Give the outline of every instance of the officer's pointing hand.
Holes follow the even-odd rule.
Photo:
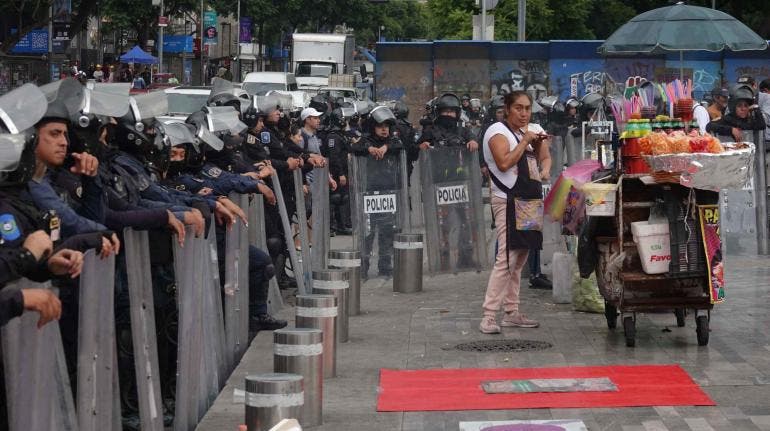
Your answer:
[[[97,175],[98,169],[98,159],[95,157],[87,153],[72,153],[72,156],[75,161],[75,165],[70,169],[72,173],[76,174],[89,176],[93,177]]]

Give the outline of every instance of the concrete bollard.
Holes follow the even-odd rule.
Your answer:
[[[274,353],[273,360],[275,373],[290,373],[303,376],[304,386],[304,402],[298,418],[303,427],[317,426],[323,423],[322,409],[323,403],[323,333],[321,329],[301,328],[290,329],[286,328],[274,331]]]
[[[294,374],[276,373],[268,373],[269,374],[250,375],[245,378],[245,421],[248,431],[263,431],[271,428],[283,419],[298,418],[304,399],[302,376]]]
[[[331,250],[329,254],[328,264],[330,268],[340,268],[348,271],[349,292],[348,293],[349,300],[348,315],[353,316],[360,315],[361,309],[360,305],[361,301],[361,266],[362,264],[359,251],[353,250]]]
[[[394,273],[393,288],[394,292],[406,293],[422,292],[423,257],[423,235],[412,233],[401,233],[395,234],[393,243],[394,251]]]
[[[327,270],[313,271],[313,294],[332,295],[337,297],[338,316],[336,322],[336,335],[338,343],[343,343],[348,341],[349,337],[349,321],[348,317],[349,297],[348,271],[340,269],[329,269]]]
[[[337,297],[330,295],[297,295],[296,300],[296,327],[320,329],[323,333],[323,353],[322,357],[323,365],[323,374],[325,378],[336,377],[336,350],[337,342],[335,325],[338,316]]]
[[[553,254],[553,271],[552,275],[553,289],[552,295],[554,303],[559,304],[568,304],[572,302],[572,289],[573,267],[574,257],[568,253],[557,252]]]

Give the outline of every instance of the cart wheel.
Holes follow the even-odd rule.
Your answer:
[[[635,347],[635,336],[636,334],[634,317],[630,316],[626,316],[623,320],[623,325],[626,342],[627,347]]]
[[[615,329],[617,326],[617,309],[614,305],[609,303],[610,302],[605,301],[605,316],[607,321],[607,325],[609,329]]]
[[[684,327],[685,325],[685,320],[686,310],[682,308],[681,308],[673,310],[676,317],[677,325],[679,327]]]
[[[709,321],[708,316],[702,315],[696,317],[696,329],[698,344],[700,346],[704,346],[708,345],[709,339]]]

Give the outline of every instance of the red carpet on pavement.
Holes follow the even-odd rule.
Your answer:
[[[609,366],[587,367],[532,368],[464,369],[400,370],[381,369],[377,411],[433,411],[488,410],[542,408],[583,408],[661,406],[711,406],[716,405],[679,365],[651,365],[647,366]],[[481,386],[482,382],[493,380],[590,378],[607,377],[618,387],[618,391],[602,392],[486,394]]]

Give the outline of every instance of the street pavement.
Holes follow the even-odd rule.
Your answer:
[[[574,312],[570,305],[553,304],[550,292],[522,287],[522,311],[541,322],[538,329],[504,328],[501,335],[483,335],[478,330],[488,272],[424,277],[423,292],[414,294],[395,294],[390,280],[370,279],[362,288],[362,315],[350,318],[350,342],[338,345],[338,377],[324,380],[324,424],[311,430],[457,430],[459,421],[550,419],[580,419],[592,430],[654,431],[665,430],[770,430],[770,258],[730,257],[727,261],[726,302],[716,306],[712,314],[710,344],[701,348],[697,345],[694,317],[688,314],[686,328],[677,328],[674,313],[640,314],[637,323],[636,348],[626,348],[622,329],[608,330],[604,315]],[[666,407],[565,409],[536,409],[479,411],[376,413],[376,404],[380,369],[547,367],[621,364],[680,364],[716,403],[717,407]],[[264,332],[258,335],[215,403],[197,428],[201,431],[235,430],[244,417],[244,405],[233,403],[233,388],[242,388],[245,374],[272,372],[272,333]],[[548,350],[520,353],[476,353],[452,350],[457,343],[479,340],[514,338],[546,341],[554,345]],[[332,247],[343,248],[350,245],[349,237],[332,238]],[[288,305],[279,315],[293,321],[293,308]]]

